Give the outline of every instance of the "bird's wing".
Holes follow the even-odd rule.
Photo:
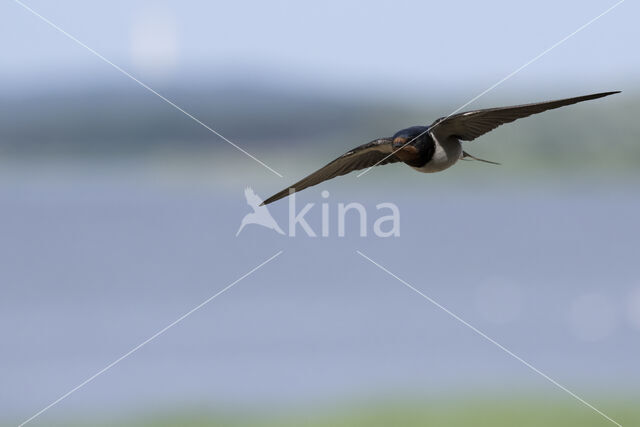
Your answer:
[[[436,120],[431,126],[436,137],[441,140],[452,137],[465,141],[470,141],[492,130],[505,123],[514,122],[512,121],[549,110],[577,103],[588,100],[604,97],[612,94],[619,93],[619,91],[613,91],[551,101],[523,105],[477,110],[457,114]]]
[[[297,192],[338,176],[344,175],[355,170],[359,170],[376,165],[382,165],[400,161],[393,153],[392,142],[393,138],[380,138],[357,147],[344,154],[301,180],[272,196],[264,201],[264,205],[268,204],[287,196],[292,192]]]

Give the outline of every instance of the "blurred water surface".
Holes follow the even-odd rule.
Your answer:
[[[359,237],[357,220],[349,218],[346,237],[309,238],[299,231],[294,239],[254,225],[235,237],[241,218],[250,211],[243,198],[243,185],[228,183],[224,186],[197,179],[175,182],[136,175],[128,168],[105,167],[88,171],[4,173],[0,191],[0,245],[2,296],[0,300],[0,377],[0,411],[8,418],[22,418],[38,410],[280,250],[285,253],[61,403],[42,417],[91,412],[117,414],[133,409],[171,407],[200,403],[214,409],[258,406],[283,407],[362,396],[426,395],[536,389],[570,403],[571,398],[355,253],[360,250],[554,378],[585,397],[635,391],[640,374],[637,362],[640,351],[637,304],[631,304],[640,287],[637,271],[637,244],[640,203],[633,180],[552,179],[504,184],[412,174],[421,184],[401,187],[399,180],[376,187],[347,179],[329,184],[332,221],[336,202],[361,201],[375,220],[377,202],[394,202],[402,212],[400,238]],[[286,231],[287,202],[272,205],[271,212]],[[319,188],[300,193],[297,204],[321,201]],[[320,231],[320,209],[317,205],[307,217],[311,226]],[[257,186],[262,196],[275,189],[270,184]]]

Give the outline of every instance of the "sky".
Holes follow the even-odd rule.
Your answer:
[[[183,84],[196,80],[210,83],[234,79],[259,79],[284,85],[314,85],[319,89],[401,90],[421,93],[453,91],[476,94],[496,82],[617,3],[613,0],[516,2],[500,0],[477,2],[338,1],[304,2],[275,0],[269,2],[247,1],[223,2],[189,1],[122,1],[97,2],[25,0],[25,4],[135,76],[152,85]],[[502,91],[529,91],[556,85],[604,90],[627,89],[636,82],[635,71],[640,65],[640,56],[633,53],[635,41],[640,40],[640,29],[635,22],[640,8],[636,2],[627,0],[500,86]],[[13,1],[0,3],[1,88],[38,91],[59,85],[66,87],[93,85],[123,78],[113,69]]]

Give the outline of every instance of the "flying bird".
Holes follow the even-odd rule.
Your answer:
[[[429,173],[442,171],[452,166],[459,160],[475,160],[488,163],[497,163],[475,157],[462,149],[461,141],[471,141],[491,131],[501,125],[522,118],[549,110],[618,93],[620,91],[613,91],[551,101],[521,105],[486,109],[465,112],[439,118],[429,126],[414,126],[399,131],[392,137],[379,138],[351,150],[299,181],[265,200],[264,205],[271,203],[299,191],[353,171],[392,163],[403,162],[419,172]]]

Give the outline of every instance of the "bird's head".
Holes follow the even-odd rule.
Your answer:
[[[414,126],[399,131],[393,135],[393,148],[398,149],[409,143],[413,144],[418,139],[425,135],[429,127],[423,126]]]

